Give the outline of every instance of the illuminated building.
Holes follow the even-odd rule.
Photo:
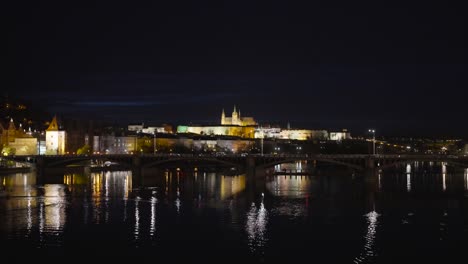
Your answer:
[[[280,133],[280,138],[282,139],[301,140],[308,140],[313,138],[313,134],[314,134],[313,130],[299,129],[285,129],[287,130],[282,130]]]
[[[161,133],[172,133],[172,126],[168,125],[169,124],[164,124],[161,126],[151,126],[145,127],[143,123],[141,124],[134,124],[128,125],[128,131],[132,131],[133,132],[150,134]]]
[[[227,139],[217,139],[213,140],[200,138],[201,139],[193,139],[193,149],[197,151],[220,151],[226,153],[235,153],[248,152],[254,145],[254,141],[246,139],[242,140],[238,139],[237,140]]]
[[[27,137],[21,138],[17,137],[19,138],[15,138],[14,142],[10,142],[9,145],[11,148],[15,149],[15,155],[36,155],[38,152],[38,143],[37,139],[32,137]]]
[[[46,131],[46,155],[58,155],[65,154],[66,132],[62,130],[59,130],[59,128],[56,117],[54,117]]]
[[[143,123],[141,124],[134,124],[128,125],[128,131],[141,132],[142,132],[143,128],[144,128],[144,124]]]
[[[102,136],[94,136],[92,149],[93,153],[112,154],[127,154],[134,153],[138,144],[139,139],[135,136],[122,136],[104,135]]]
[[[345,129],[342,130],[344,131],[338,132],[330,132],[330,140],[340,141],[343,140],[347,139],[351,139],[351,136],[349,132]]]
[[[232,113],[232,117],[226,117],[224,110],[225,109],[222,110],[221,119],[221,125],[228,125],[247,126],[253,126],[257,125],[253,117],[241,117],[241,112],[236,110],[236,106],[235,105]]]
[[[255,134],[255,127],[251,126],[233,126],[226,125],[222,126],[177,126],[177,133],[190,133],[202,135],[215,135],[230,136],[234,136],[246,138],[254,138]]]
[[[280,134],[281,130],[281,128],[279,127],[270,127],[264,128],[266,127],[255,128],[255,138],[281,138]]]
[[[278,139],[301,140],[314,140],[312,139],[324,140],[328,139],[328,132],[325,130],[318,130],[296,129],[292,129],[270,128],[257,128],[255,131],[255,138],[274,138]]]
[[[33,155],[37,154],[37,139],[31,136],[31,133],[26,133],[20,124],[19,128],[17,129],[12,119],[11,119],[8,126],[8,129],[4,129],[4,128],[0,123],[0,147],[9,147],[4,149],[6,152],[7,148],[9,153],[3,152],[3,154],[28,155]]]

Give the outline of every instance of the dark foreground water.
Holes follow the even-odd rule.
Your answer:
[[[0,249],[2,256],[20,259],[26,256],[62,256],[87,259],[94,255],[113,257],[124,255],[142,256],[154,260],[188,260],[195,263],[208,261],[227,262],[242,260],[258,262],[299,261],[326,263],[397,263],[439,261],[446,263],[465,263],[468,259],[468,170],[454,169],[437,164],[413,164],[409,166],[375,175],[375,180],[368,180],[345,169],[329,168],[314,169],[311,176],[271,176],[253,181],[248,175],[227,176],[224,172],[184,171],[161,171],[145,175],[145,187],[132,186],[131,172],[71,173],[49,176],[49,184],[37,185],[33,174],[1,175],[0,220]]]

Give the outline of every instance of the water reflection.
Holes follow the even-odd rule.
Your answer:
[[[382,174],[381,176],[381,171],[379,171],[378,176],[378,190],[381,190],[382,188],[381,180]]]
[[[376,211],[372,211],[365,215],[368,226],[367,227],[367,232],[365,236],[365,242],[364,246],[363,251],[354,261],[354,263],[361,263],[366,262],[375,257],[376,257],[375,241],[378,223],[378,217],[380,216]]]
[[[268,213],[265,207],[264,206],[263,199],[258,208],[253,202],[249,210],[247,213],[246,230],[248,238],[248,244],[251,252],[257,252],[263,254],[264,247],[267,241],[266,234],[267,229],[266,229],[268,222]]]
[[[447,172],[446,163],[444,162],[442,162],[442,190],[445,191],[446,189],[446,176]]]
[[[279,175],[270,177],[270,181],[266,182],[266,187],[273,195],[278,196],[282,196],[293,197],[297,198],[306,197],[309,193],[312,182],[312,177],[308,176],[301,176],[295,175],[293,176]]]
[[[238,176],[222,176],[220,185],[220,199],[224,200],[225,199],[234,196],[244,190],[245,190],[246,186],[246,177],[245,175],[242,175]]]
[[[209,172],[200,169],[194,172],[163,170],[149,176],[153,181],[150,186],[147,179],[143,180],[147,185],[132,189],[131,172],[71,173],[61,173],[56,184],[36,185],[35,179],[28,174],[14,174],[0,177],[0,186],[9,196],[0,198],[0,241],[12,248],[16,245],[67,251],[98,252],[101,245],[119,249],[121,254],[141,253],[142,255],[169,254],[167,249],[179,245],[182,253],[192,250],[201,252],[202,248],[212,246],[214,239],[225,239],[223,243],[215,241],[223,253],[239,249],[239,255],[270,260],[281,254],[294,263],[299,257],[310,256],[309,249],[314,248],[314,257],[319,262],[345,263],[352,259],[357,263],[379,261],[383,254],[391,257],[402,252],[401,248],[406,248],[406,243],[423,243],[422,248],[441,248],[440,233],[446,246],[451,243],[465,247],[465,240],[460,240],[467,227],[460,217],[466,216],[466,195],[460,195],[460,190],[468,190],[468,169],[454,172],[436,165],[429,173],[427,163],[418,165],[412,163],[397,172],[381,171],[377,175],[379,192],[375,192],[376,184],[373,180],[369,186],[357,172],[353,179],[349,172],[320,170],[315,176],[284,175],[270,176],[252,181],[245,175],[228,176],[225,171]],[[386,248],[393,246],[396,240],[401,246],[396,254]],[[334,251],[344,252],[339,256],[330,256],[330,242]],[[429,223],[438,223],[441,212],[446,212],[438,227]],[[402,230],[401,218],[405,224],[403,228],[411,227],[411,231]],[[411,248],[412,253],[420,255],[418,249]],[[355,227],[360,224],[365,225],[362,231]],[[420,238],[421,232],[427,232],[427,236]],[[413,213],[422,217],[411,217]],[[446,188],[444,195],[439,195]],[[388,216],[383,219],[380,214]]]
[[[181,205],[180,194],[179,190],[177,190],[177,197],[175,201],[175,203],[177,214],[180,214],[180,209]]]
[[[62,235],[66,222],[66,210],[68,203],[66,199],[67,191],[66,186],[61,184],[46,184],[43,188],[43,195],[38,199],[39,203],[38,219],[39,233],[39,242],[38,247],[55,246],[62,244]]]
[[[91,181],[91,188],[92,196],[97,197],[120,197],[127,198],[129,197],[129,193],[132,189],[132,180],[131,171],[114,171],[112,172],[109,171],[105,172],[91,173],[90,177]]]
[[[46,184],[44,187],[44,196],[45,218],[45,228],[49,230],[57,231],[61,231],[65,225],[66,217],[65,210],[67,205],[66,196],[66,186],[57,184]]]
[[[222,175],[218,173],[210,172],[203,172],[203,177],[198,178],[194,174],[194,180],[197,194],[202,196],[202,198],[212,198],[222,200],[230,199],[234,198],[241,193],[246,189],[246,175],[244,174],[232,176]]]
[[[135,199],[135,216],[134,233],[134,237],[135,241],[137,241],[139,240],[140,232],[140,212],[139,203],[141,199],[141,198],[137,196]]]
[[[465,172],[464,176],[465,180],[464,179],[465,185],[465,190],[468,190],[468,168],[465,168]]]
[[[151,210],[150,227],[150,235],[151,237],[155,237],[156,233],[156,205],[158,201],[156,197],[151,197]],[[157,191],[153,191],[154,196],[156,192]]]
[[[407,164],[406,169],[406,177],[407,185],[406,183],[407,188],[407,192],[410,192],[411,190],[411,165],[409,164]]]

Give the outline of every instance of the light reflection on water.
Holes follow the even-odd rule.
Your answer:
[[[265,208],[264,204],[262,199],[262,201],[258,207],[253,202],[249,210],[247,213],[246,230],[248,237],[248,243],[249,247],[252,252],[258,252],[263,254],[263,248],[267,241],[266,233],[267,229],[268,219],[268,212]]]
[[[447,170],[446,163],[444,162],[442,162],[442,187],[443,191],[445,191],[447,187],[446,186],[446,180]]]
[[[397,176],[383,171],[375,175],[374,185],[366,184],[360,176],[351,177],[351,173],[339,174],[323,172],[311,175],[279,175],[252,179],[248,174],[230,175],[220,172],[198,170],[192,174],[182,171],[169,170],[149,175],[150,184],[146,186],[132,186],[132,172],[71,173],[63,174],[58,182],[38,186],[33,176],[29,174],[0,175],[1,186],[9,194],[8,198],[0,198],[0,241],[5,242],[12,240],[32,243],[34,248],[67,247],[71,241],[91,240],[104,236],[110,236],[103,240],[112,245],[124,245],[128,248],[152,251],[152,247],[159,247],[168,242],[189,239],[194,248],[214,238],[233,242],[232,246],[242,242],[247,255],[274,260],[274,253],[280,252],[297,238],[307,240],[303,245],[298,242],[298,255],[304,255],[306,245],[316,248],[315,255],[333,260],[334,256],[326,256],[327,248],[320,241],[334,240],[337,246],[342,239],[349,246],[335,250],[355,250],[342,258],[360,263],[379,259],[386,243],[379,243],[384,238],[379,232],[385,233],[393,239],[410,235],[392,227],[392,218],[400,225],[402,221],[416,225],[417,221],[408,218],[407,211],[416,213],[428,203],[436,209],[447,211],[447,203],[440,203],[441,199],[465,199],[468,188],[468,168],[453,175],[451,171],[434,165],[434,172],[425,174],[419,172],[428,166],[416,166],[401,168]],[[443,230],[455,230],[463,233],[467,226],[450,226],[456,213],[445,215]],[[424,195],[437,194],[430,198],[436,201],[412,198],[414,193],[416,198],[420,189],[425,191]],[[362,210],[369,199],[378,204],[378,213],[374,210]],[[74,230],[94,230],[106,227],[105,235],[91,232],[82,235]],[[295,229],[305,237],[289,236],[288,231]],[[398,216],[387,219],[387,211]],[[464,209],[460,206],[451,206],[450,210]],[[340,234],[333,236],[334,230],[342,230]],[[404,208],[402,215],[394,208]],[[430,226],[424,220],[420,227]],[[444,235],[444,242],[450,239],[450,235]],[[436,195],[444,191],[444,197]],[[462,192],[462,198],[455,192]],[[207,239],[204,234],[211,235]],[[235,250],[243,250],[241,246]]]
[[[378,221],[378,217],[380,216],[376,211],[372,211],[365,215],[365,217],[368,225],[367,226],[367,231],[365,237],[365,242],[364,246],[363,251],[354,261],[354,263],[361,263],[366,262],[376,257],[375,243],[377,232]]]
[[[270,177],[270,181],[266,183],[266,187],[273,195],[278,196],[285,196],[293,198],[294,197],[298,198],[307,196],[310,190],[312,183],[313,179],[311,176],[293,175],[279,175]]]
[[[407,164],[406,171],[407,187],[407,191],[410,192],[411,190],[411,165],[409,164]]]
[[[135,241],[137,241],[139,240],[140,232],[140,214],[139,203],[141,199],[140,197],[136,197],[135,200],[135,218],[134,233],[134,237]]]
[[[158,201],[156,197],[151,197],[151,210],[150,227],[150,235],[151,237],[155,237],[156,235],[156,205]],[[153,194],[155,194],[154,191]]]
[[[465,171],[464,179],[465,185],[465,190],[467,190],[468,192],[468,168],[466,168]]]

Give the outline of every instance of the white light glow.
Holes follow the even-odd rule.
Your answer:
[[[151,200],[151,212],[150,229],[150,236],[153,237],[155,236],[156,232],[156,209],[157,199],[156,197],[152,197]]]
[[[367,232],[364,238],[365,238],[365,242],[364,246],[363,251],[359,256],[355,258],[354,262],[357,263],[365,263],[370,262],[369,259],[376,256],[375,243],[376,236],[378,223],[378,217],[380,216],[376,211],[372,211],[365,215],[368,224],[367,231]]]
[[[466,168],[465,171],[465,176],[464,174],[465,178],[464,176],[465,180],[465,190],[468,190],[468,168]]]
[[[382,187],[381,182],[381,173],[379,173],[378,176],[378,188],[380,191]]]
[[[406,172],[407,174],[411,173],[411,166],[412,165],[408,164],[406,166]]]
[[[135,202],[135,220],[134,233],[134,237],[137,242],[139,240],[140,228],[140,221],[139,204],[139,200],[141,199],[140,197],[136,197]]]
[[[445,162],[442,162],[442,188],[444,192],[446,189],[446,175],[447,171],[446,164]]]
[[[262,201],[258,210],[255,204],[256,203],[252,203],[251,207],[247,215],[246,230],[248,237],[248,244],[251,251],[254,252],[262,251],[264,246],[266,242],[266,227],[268,223],[268,211],[266,210]]]

